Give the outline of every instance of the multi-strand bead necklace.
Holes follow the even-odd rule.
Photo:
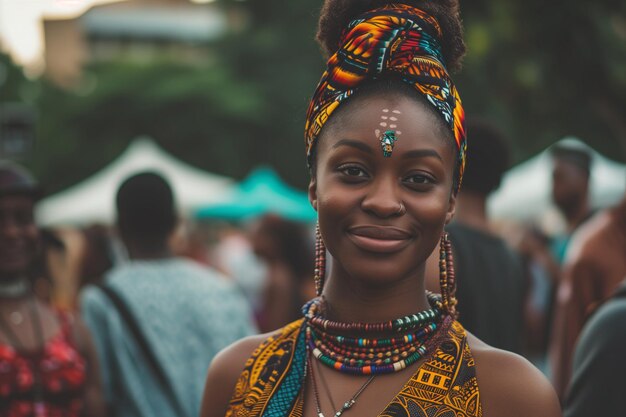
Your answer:
[[[432,309],[383,323],[344,323],[331,321],[322,316],[323,302],[319,297],[306,304],[303,308],[306,325],[306,335],[309,349],[312,355],[325,365],[342,372],[359,375],[372,375],[396,372],[404,369],[424,357],[428,350],[427,344],[441,324],[443,313],[440,297],[429,293],[428,298]]]

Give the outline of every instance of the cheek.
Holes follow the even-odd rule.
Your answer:
[[[443,232],[449,208],[450,200],[449,194],[442,195],[434,198],[413,199],[407,203],[407,211],[411,213],[419,227],[425,245],[434,247],[441,236]]]
[[[352,212],[358,208],[358,199],[350,193],[338,187],[329,186],[318,189],[317,211],[321,235],[324,242],[328,250],[333,256],[336,255],[336,245],[341,239],[341,235],[345,223]]]

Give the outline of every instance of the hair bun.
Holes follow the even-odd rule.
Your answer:
[[[316,38],[324,53],[327,57],[335,53],[339,47],[340,38],[343,31],[350,21],[365,12],[387,4],[400,3],[416,7],[433,16],[439,23],[443,32],[442,41],[442,51],[448,70],[452,72],[458,70],[461,66],[461,62],[465,52],[462,23],[460,17],[458,0],[406,0],[400,1],[378,0],[325,0],[321,10]]]

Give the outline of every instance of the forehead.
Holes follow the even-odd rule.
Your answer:
[[[558,158],[553,159],[553,174],[561,176],[575,176],[577,177],[582,176],[586,176],[586,171],[576,164],[566,159]]]
[[[336,115],[338,119],[329,121],[328,129],[323,131],[318,146],[322,148],[329,149],[340,140],[347,139],[364,141],[372,144],[378,142],[382,133],[388,130],[393,130],[398,138],[394,152],[422,146],[454,149],[451,142],[441,127],[441,122],[436,114],[424,104],[406,97],[389,97],[381,96],[362,99],[357,97],[355,102],[347,102],[344,109],[340,109]]]

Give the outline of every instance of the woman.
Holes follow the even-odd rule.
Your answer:
[[[96,354],[85,327],[69,315],[57,313],[36,297],[32,290],[31,285],[41,243],[40,233],[34,222],[33,207],[40,190],[30,174],[15,164],[0,161],[0,417],[17,417],[28,416],[45,417],[104,416],[97,368],[95,360]]]
[[[233,416],[384,416],[471,416],[504,417],[539,415],[543,417],[560,416],[557,398],[544,377],[521,357],[488,346],[466,332],[455,319],[454,278],[449,244],[442,229],[454,216],[456,195],[462,176],[465,157],[465,136],[462,104],[446,69],[456,69],[464,50],[457,1],[407,1],[401,4],[375,0],[327,0],[322,10],[318,38],[331,56],[308,111],[305,135],[311,173],[309,197],[320,218],[316,277],[321,295],[303,308],[306,317],[272,334],[246,339],[228,348],[215,359],[208,374],[202,417]],[[424,292],[424,264],[440,239],[442,297]],[[333,259],[327,278],[323,280],[325,245]]]

